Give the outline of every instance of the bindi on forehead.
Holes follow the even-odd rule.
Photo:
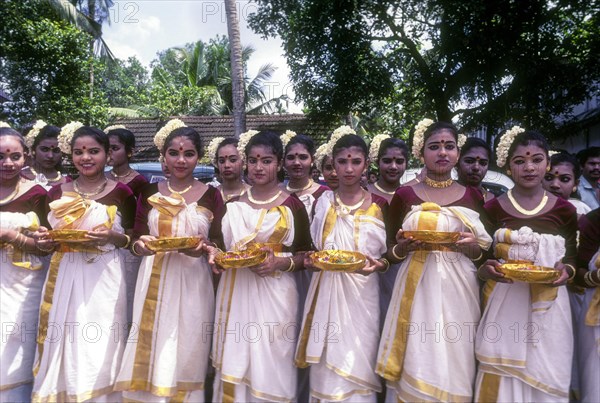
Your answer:
[[[348,158],[350,159],[352,157],[351,154],[348,154],[347,157]]]
[[[531,155],[531,152],[527,151],[526,154],[527,156]]]
[[[11,151],[11,150],[7,148],[6,151],[8,153],[12,152]]]
[[[88,148],[84,145],[83,147],[82,145],[82,149],[85,150]]]

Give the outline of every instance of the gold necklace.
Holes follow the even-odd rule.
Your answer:
[[[361,190],[362,196],[361,200],[357,203],[353,205],[348,205],[342,202],[341,197],[340,199],[339,193],[335,192],[335,199],[342,214],[350,214],[350,212],[357,209],[362,206],[365,200],[366,196],[364,191],[362,191]]]
[[[283,190],[280,190],[272,197],[266,200],[258,200],[254,199],[251,192],[251,188],[247,189],[247,194],[248,200],[254,204],[258,205],[262,205],[269,204],[276,200],[281,194]]]
[[[235,194],[233,194],[225,195],[222,185],[220,187],[219,185],[219,190],[224,201],[228,201],[235,197],[242,196],[245,192],[245,190],[242,183],[242,188],[239,193]]]
[[[46,175],[42,173],[42,174],[46,179],[49,182],[54,182],[59,181],[62,177],[62,176],[61,172],[57,170],[57,174],[54,178],[50,178],[46,176]],[[30,166],[29,168],[33,175],[37,177],[38,176],[38,172],[32,167],[34,166]]]
[[[17,183],[13,192],[12,192],[6,197],[0,200],[0,205],[4,205],[7,204],[15,199],[19,192],[20,182],[20,178]]]
[[[129,169],[125,174],[119,175],[114,172],[114,169],[110,171],[111,175],[116,178],[118,179],[127,177],[128,176],[133,172],[133,169],[129,168]]]
[[[301,188],[293,188],[289,186],[289,182],[287,185],[286,183],[286,190],[292,193],[301,192],[306,190],[310,188],[313,184],[314,183],[312,179],[309,179],[308,184]]]
[[[176,194],[181,195],[187,192],[192,188],[194,183],[190,184],[189,186],[182,190],[181,191],[177,191],[172,188],[170,184],[170,181],[167,180],[167,186],[169,191]]]
[[[528,210],[522,207],[512,195],[512,189],[507,192],[508,198],[515,209],[519,212],[524,215],[531,216],[536,214],[540,212],[545,206],[547,204],[548,198],[546,191],[544,191],[544,194],[539,204],[534,209]]]
[[[448,179],[443,181],[437,181],[432,179],[425,175],[424,179],[424,183],[429,186],[435,188],[446,188],[451,186],[453,182],[453,179],[451,178]]]
[[[381,187],[379,186],[377,182],[374,182],[373,184],[376,189],[385,194],[392,195],[396,194],[395,193],[395,189],[394,191],[387,191]]]
[[[87,199],[91,197],[95,196],[101,193],[105,188],[108,182],[109,181],[105,178],[104,182],[101,184],[95,189],[90,192],[86,192],[82,191],[78,184],[78,180],[73,181],[73,187],[76,193],[78,193],[82,198]]]

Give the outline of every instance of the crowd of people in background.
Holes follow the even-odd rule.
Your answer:
[[[166,180],[152,183],[129,165],[135,150],[135,135],[124,126],[111,126],[103,130],[73,122],[61,128],[38,121],[20,133],[4,124],[0,127],[0,306],[2,334],[0,345],[0,402],[127,401],[162,402],[335,401],[370,402],[391,401],[600,401],[600,147],[591,147],[574,154],[553,151],[541,133],[516,126],[501,134],[496,150],[479,138],[465,138],[452,123],[421,120],[411,133],[411,146],[387,133],[375,136],[368,145],[350,126],[339,126],[319,148],[308,135],[249,130],[238,138],[216,137],[204,148],[199,132],[177,119],[167,122],[154,136]],[[324,271],[317,261],[318,251],[341,251],[363,255],[365,265],[354,271]],[[518,281],[503,268],[512,261],[532,270],[551,270],[555,277],[544,283]],[[261,251],[266,258],[243,267],[229,268],[219,263],[224,251]],[[491,191],[484,181],[492,162],[514,182],[505,192]],[[209,185],[195,179],[194,169],[206,153],[220,180]],[[423,166],[414,179],[400,183],[412,157]],[[169,249],[159,248],[164,240],[194,242]],[[61,164],[68,157],[76,172],[66,176]]]

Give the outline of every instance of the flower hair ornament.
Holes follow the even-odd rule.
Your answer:
[[[75,131],[80,128],[84,126],[82,122],[74,121],[69,123],[62,127],[58,136],[57,137],[59,147],[64,154],[72,154],[71,144]]]
[[[286,147],[290,140],[297,135],[297,133],[293,131],[289,130],[286,130],[284,134],[280,136],[282,143],[284,151]]]
[[[211,161],[214,166],[217,166],[217,150],[219,146],[225,139],[224,137],[214,137],[210,142],[206,148],[206,155]]]
[[[0,121],[0,128],[11,128],[11,127],[8,123],[4,121]]]
[[[369,158],[371,162],[375,162],[379,153],[379,151],[382,141],[392,137],[389,134],[385,133],[384,134],[380,134],[375,136],[372,140],[370,144],[369,151]]]
[[[238,141],[237,150],[242,160],[245,160],[245,149],[248,143],[253,136],[259,133],[259,131],[255,130],[250,130],[240,134]]]
[[[329,148],[329,143],[326,142],[317,148],[314,157],[314,159],[317,165],[317,167],[322,173],[323,169],[323,165],[325,157],[329,155],[332,152]]]
[[[550,150],[548,152],[548,156],[551,157],[554,155],[562,153],[560,151]]]
[[[32,148],[36,138],[44,127],[48,124],[42,120],[37,120],[33,126],[29,131],[25,137],[24,139],[27,146],[31,151]]]
[[[434,121],[430,119],[426,118],[419,121],[415,127],[413,138],[412,153],[414,157],[419,158],[421,157],[421,151],[424,145],[424,136],[425,132],[430,125],[434,123]]]
[[[113,125],[106,127],[104,130],[104,131],[107,135],[110,131],[119,129],[123,129],[127,130],[126,126],[122,125]]]
[[[467,136],[461,133],[459,134],[458,135],[457,144],[458,148],[462,148],[466,142],[467,140]]]
[[[333,150],[333,148],[338,141],[343,137],[347,135],[356,135],[356,131],[349,126],[345,125],[339,127],[334,130],[329,141],[329,153],[330,155]]]
[[[508,151],[516,136],[526,130],[518,126],[513,126],[511,129],[506,131],[501,137],[496,150],[497,166],[501,168],[505,166],[508,156]]]
[[[173,130],[183,127],[187,127],[185,123],[178,119],[172,119],[167,122],[156,134],[154,137],[154,143],[158,149],[162,156],[162,150],[164,146],[166,139]]]

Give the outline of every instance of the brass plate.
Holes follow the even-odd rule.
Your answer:
[[[530,283],[541,283],[545,284],[555,282],[560,276],[560,272],[553,268],[533,265],[532,263],[520,262],[522,263],[505,263],[499,266],[498,270],[508,278],[518,281]]]
[[[60,230],[49,230],[49,235],[52,240],[56,242],[63,243],[82,243],[94,241],[85,237],[88,232],[87,230],[67,229],[62,229]]]
[[[366,261],[366,257],[361,253],[352,251],[336,250],[325,250],[316,252],[311,255],[312,261],[314,266],[322,270],[327,271],[352,272],[362,269],[365,265]]]
[[[200,238],[194,237],[166,237],[146,242],[145,245],[147,248],[155,252],[163,252],[174,251],[193,248],[197,246],[200,242]]]
[[[412,237],[416,240],[422,241],[427,243],[438,244],[449,244],[457,242],[460,238],[460,232],[454,232],[432,231],[423,230],[421,231],[403,231],[403,237],[406,238]]]
[[[226,269],[238,268],[253,267],[265,261],[267,256],[267,252],[254,248],[250,248],[248,250],[240,251],[220,252],[215,258],[216,263],[220,266]]]

